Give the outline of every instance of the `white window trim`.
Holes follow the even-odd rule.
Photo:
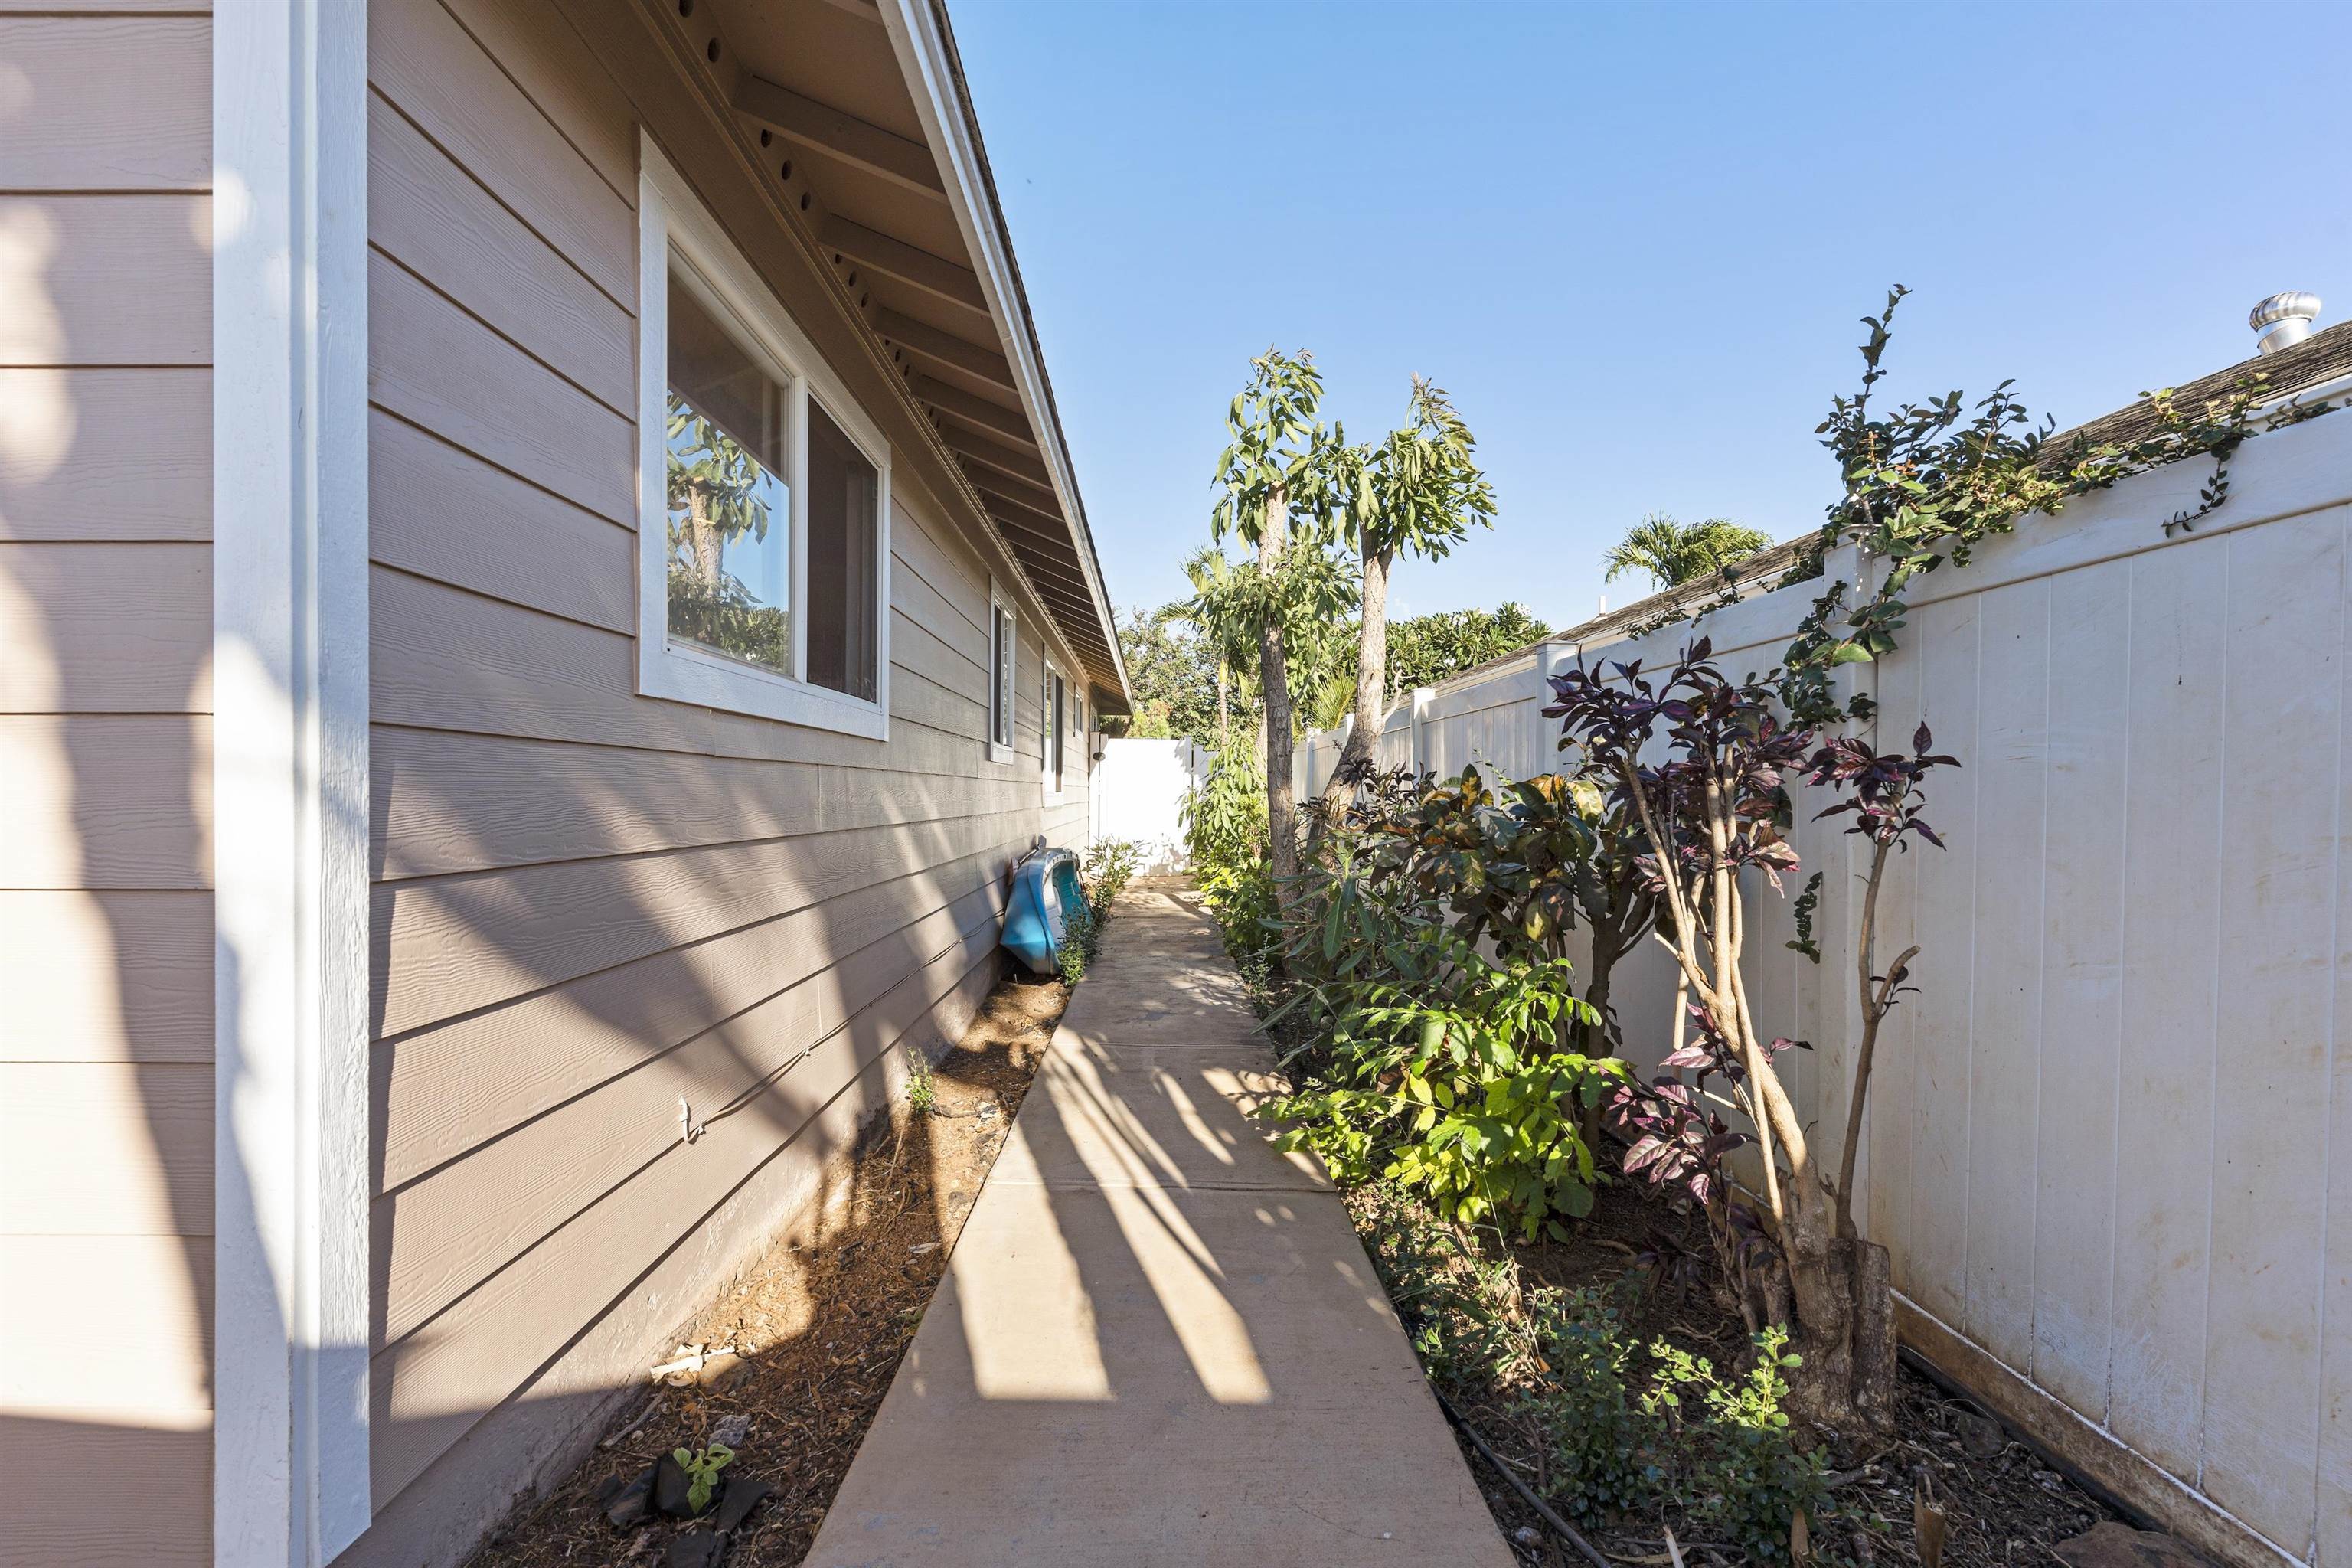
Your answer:
[[[638,414],[640,485],[637,689],[641,694],[872,739],[887,739],[892,494],[890,446],[658,146],[640,132]],[[807,406],[812,396],[877,470],[876,696],[870,700],[670,641],[667,616],[667,521],[666,428],[667,403],[667,310],[670,252],[676,248],[722,311],[791,385],[792,624],[795,670],[807,668]]]
[[[215,980],[215,1258],[212,1562],[315,1568],[341,1553],[370,1523],[370,1164],[367,5],[354,4],[226,5],[213,16],[211,59],[215,234],[212,270]]]
[[[984,745],[986,760],[998,764],[1015,762],[1017,736],[1017,703],[1020,615],[1000,583],[992,574],[990,580],[989,664],[988,672],[990,700]],[[1009,660],[996,644],[997,617],[1001,616],[1012,637]],[[1000,726],[998,708],[1001,703],[1006,722]],[[998,740],[1000,727],[1007,738]]]

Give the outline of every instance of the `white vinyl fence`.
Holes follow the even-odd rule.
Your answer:
[[[1850,674],[1879,703],[1875,743],[1902,745],[1923,720],[1964,767],[1932,774],[1928,820],[1950,846],[1900,857],[1882,900],[1881,960],[1917,942],[1916,985],[1881,1038],[1860,1187],[1869,1235],[1891,1247],[1905,1342],[2112,1490],[2228,1559],[2352,1568],[2352,856],[2347,856],[2347,637],[2352,635],[2352,413],[2251,439],[2233,460],[2231,500],[2190,532],[2166,538],[2163,521],[2195,505],[2210,462],[2176,464],[2076,502],[1915,584],[1897,653]],[[1851,892],[1863,865],[1831,825],[1804,823],[1795,837],[1805,869],[1827,872],[1815,927],[1822,964],[1794,953],[1789,898],[1757,898],[1765,926],[1748,941],[1760,1028],[1810,1039],[1793,1088],[1829,1145],[1842,1125],[1854,1015]],[[1686,624],[1605,647],[1549,644],[1513,664],[1420,694],[1388,717],[1380,754],[1450,775],[1470,763],[1520,777],[1557,768],[1556,724],[1538,716],[1542,672],[1579,659],[1667,661],[1696,631]],[[1769,669],[1823,584],[1809,581],[1745,600],[1700,622],[1727,672]],[[1672,1028],[1669,961],[1645,951],[1614,986],[1632,1055],[1654,1061]],[[1301,786],[1327,777],[1338,735],[1302,747]],[[1853,582],[1868,567],[1850,549],[1832,555],[1828,576]]]
[[[1181,816],[1184,795],[1204,778],[1213,752],[1192,741],[1121,738],[1104,740],[1091,797],[1095,805],[1091,840],[1128,839],[1144,847],[1140,875],[1163,875],[1182,871],[1187,862]]]

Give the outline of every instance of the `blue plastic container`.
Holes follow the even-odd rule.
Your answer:
[[[1002,942],[1034,973],[1052,975],[1060,973],[1060,954],[1067,937],[1066,910],[1087,909],[1075,855],[1065,849],[1046,849],[1034,853],[1016,865]]]

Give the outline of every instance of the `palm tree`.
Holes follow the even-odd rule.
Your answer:
[[[1685,525],[1664,512],[1648,514],[1603,556],[1609,581],[1628,571],[1647,572],[1661,588],[1669,588],[1718,571],[1771,544],[1766,534],[1719,517]]]

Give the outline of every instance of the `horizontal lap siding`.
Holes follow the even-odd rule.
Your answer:
[[[213,932],[208,851],[211,619],[210,25],[206,16],[121,15],[138,6],[45,7],[0,19],[0,1469],[11,1567],[210,1563],[213,1179]],[[139,1507],[89,1509],[89,1476],[136,1477]],[[93,1302],[105,1315],[102,1352],[89,1348]]]
[[[488,1494],[524,1484],[531,1453],[457,1446],[488,1416],[609,1392],[638,1380],[661,1341],[814,1194],[823,1165],[887,1100],[889,1054],[951,1040],[995,974],[1005,866],[1034,836],[1083,837],[1085,738],[1070,742],[1072,788],[1049,806],[1039,783],[1038,639],[1025,626],[1016,688],[1020,761],[986,763],[988,574],[971,548],[904,481],[892,521],[889,741],[880,743],[635,695],[635,117],[626,98],[551,5],[382,0],[372,7],[373,952],[377,1510],[360,1561],[395,1560],[436,1497],[486,1489],[458,1472],[499,1466]],[[680,1100],[709,1130],[690,1145],[677,1135]]]

